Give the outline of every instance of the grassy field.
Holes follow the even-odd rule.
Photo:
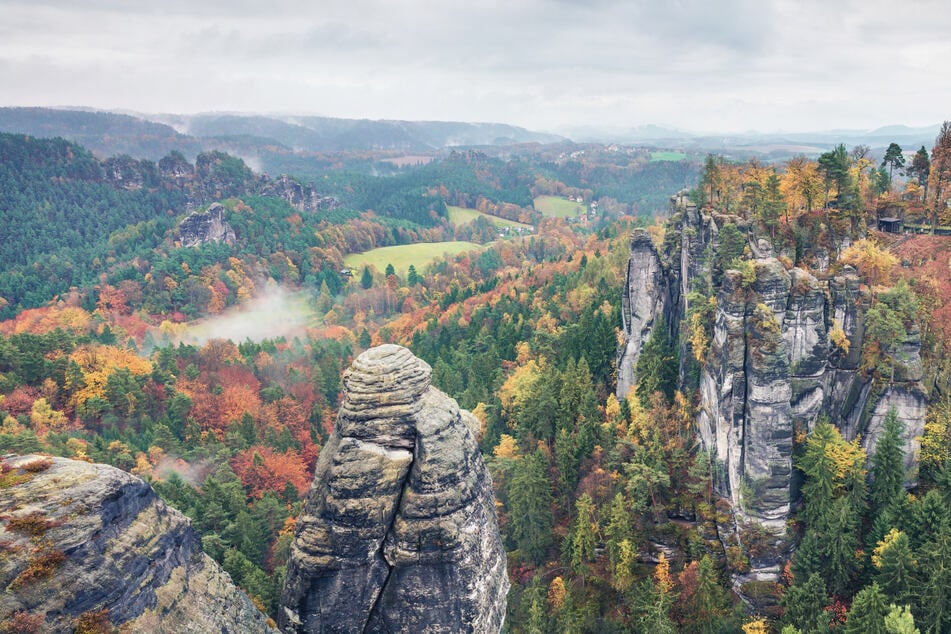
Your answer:
[[[686,154],[680,152],[662,151],[654,151],[650,153],[650,160],[655,162],[660,161],[665,161],[674,162],[681,161],[686,159]]]
[[[397,272],[404,273],[412,263],[421,274],[423,268],[433,260],[446,254],[454,255],[465,251],[482,248],[478,244],[462,241],[452,241],[435,243],[421,243],[377,248],[363,253],[349,254],[344,257],[344,264],[348,267],[360,272],[364,266],[371,265],[381,272],[391,263]]]
[[[534,205],[536,210],[540,212],[546,217],[572,218],[577,217],[586,211],[585,205],[556,196],[539,196],[534,199]]]
[[[480,216],[487,217],[496,227],[518,227],[529,228],[532,226],[483,213],[473,209],[453,206],[448,207],[450,221],[457,225],[468,223]]]

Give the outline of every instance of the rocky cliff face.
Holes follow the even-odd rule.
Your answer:
[[[129,632],[257,633],[274,631],[266,618],[232,582],[228,574],[201,550],[200,539],[184,516],[164,504],[144,481],[112,467],[58,458],[26,457],[5,457],[0,478],[0,585],[0,623],[19,612],[39,620],[43,632],[72,632],[80,616],[105,610],[111,624]]]
[[[282,198],[300,212],[330,211],[339,207],[339,201],[331,196],[320,195],[312,184],[305,185],[286,175],[282,175],[273,180],[266,180],[261,188],[260,195],[278,197]]]
[[[667,314],[675,334],[689,312],[689,291],[716,297],[708,354],[696,380],[684,367],[691,353],[681,336],[681,385],[700,388],[698,423],[702,444],[716,458],[719,493],[731,500],[738,517],[754,520],[781,536],[795,493],[792,459],[794,433],[809,431],[820,416],[828,416],[848,440],[859,437],[871,455],[888,411],[894,407],[905,426],[907,468],[911,471],[924,424],[926,401],[921,383],[920,341],[917,332],[907,333],[893,381],[886,385],[874,385],[859,372],[865,313],[871,302],[854,269],[843,267],[835,276],[820,271],[820,278],[801,268],[785,268],[764,241],[748,244],[752,257],[745,272],[726,270],[718,284],[713,282],[711,256],[718,252],[720,231],[728,221],[746,230],[739,219],[702,212],[678,198],[663,250],[655,251],[640,234],[634,234],[624,300],[626,346],[620,355],[618,390],[621,395],[637,380],[633,369],[651,319]],[[829,342],[832,329],[841,329],[849,343],[848,350]]]
[[[236,238],[234,230],[224,219],[224,207],[218,203],[212,203],[205,212],[193,212],[182,221],[179,226],[181,245],[186,247],[197,246],[213,242],[217,243],[224,242],[228,244],[233,244]]]
[[[477,420],[430,384],[431,368],[404,348],[386,344],[362,353],[344,375],[345,396],[334,432],[321,453],[289,559],[279,622],[284,632],[498,632],[502,625],[509,582],[496,517],[491,483],[476,443]]]
[[[625,342],[620,351],[618,365],[617,394],[619,398],[625,397],[634,385],[634,373],[640,353],[654,327],[669,316],[671,297],[667,279],[659,255],[646,230],[636,230],[631,237],[631,253],[626,274],[626,281],[622,302],[623,327]]]

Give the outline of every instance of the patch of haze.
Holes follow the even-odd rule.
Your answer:
[[[260,158],[256,156],[251,156],[233,152],[231,153],[239,158],[251,169],[256,173],[259,174],[263,173],[263,165]]]
[[[193,463],[189,463],[180,458],[175,458],[170,456],[166,456],[161,459],[154,469],[154,473],[159,479],[166,480],[174,473],[187,483],[193,486],[200,486],[204,480],[214,470],[214,463],[210,460],[203,460]]]
[[[306,327],[312,323],[316,314],[309,304],[307,292],[291,292],[275,284],[270,284],[265,290],[241,306],[227,311],[220,315],[201,319],[190,324],[183,334],[175,339],[176,343],[181,342],[200,346],[212,339],[228,339],[236,343],[248,340],[259,342],[265,339],[274,339],[282,336],[289,337],[303,332]]]

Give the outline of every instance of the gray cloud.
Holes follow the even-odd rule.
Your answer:
[[[666,2],[638,0],[486,0],[476,3],[453,0],[327,0],[317,3],[294,0],[245,0],[134,2],[123,0],[0,0],[0,85],[5,85],[0,105],[85,105],[153,111],[246,110],[384,118],[494,120],[545,128],[568,124],[636,125],[650,123],[714,130],[868,127],[894,122],[925,125],[948,117],[943,105],[951,102],[951,75],[940,68],[951,52],[951,15],[940,2],[919,0],[898,4],[878,0],[825,2],[814,0],[673,0]]]

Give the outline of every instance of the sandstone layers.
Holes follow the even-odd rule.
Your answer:
[[[18,612],[43,618],[43,632],[72,632],[81,615],[107,610],[110,623],[125,632],[174,633],[258,633],[274,631],[246,595],[235,587],[229,575],[201,550],[200,538],[183,515],[165,505],[146,482],[113,467],[59,458],[28,456],[5,458],[5,480],[0,497],[0,601],[0,622]],[[36,464],[47,468],[35,472],[21,467],[36,469]],[[42,574],[44,561],[48,574]]]
[[[288,566],[279,621],[284,632],[480,632],[498,632],[502,627],[508,583],[504,552],[497,524],[491,483],[476,443],[477,420],[430,384],[431,368],[404,348],[386,344],[362,353],[344,375],[345,398],[334,430],[317,463],[314,481],[299,522]]]
[[[698,376],[685,372],[685,361],[692,353],[682,336],[680,383],[688,389],[700,388],[698,424],[703,445],[716,462],[717,490],[732,501],[736,513],[783,534],[795,491],[792,458],[794,433],[809,431],[820,416],[827,416],[848,441],[860,436],[870,456],[888,410],[894,407],[905,428],[906,466],[911,479],[926,410],[917,332],[910,332],[903,343],[894,378],[886,385],[874,385],[859,372],[864,332],[864,317],[871,300],[854,270],[846,266],[834,276],[827,271],[827,256],[815,249],[816,274],[801,268],[786,269],[764,241],[748,244],[752,257],[746,277],[738,271],[726,271],[718,284],[713,282],[713,261],[717,253],[719,231],[729,222],[746,231],[742,218],[701,211],[681,198],[669,225],[664,245],[658,250],[643,230],[633,234],[624,305],[625,344],[619,355],[618,394],[622,397],[635,382],[633,365],[656,323],[665,323],[676,336],[691,308],[690,302],[715,300],[709,350]],[[829,339],[834,328],[841,329],[850,345],[837,347]]]

